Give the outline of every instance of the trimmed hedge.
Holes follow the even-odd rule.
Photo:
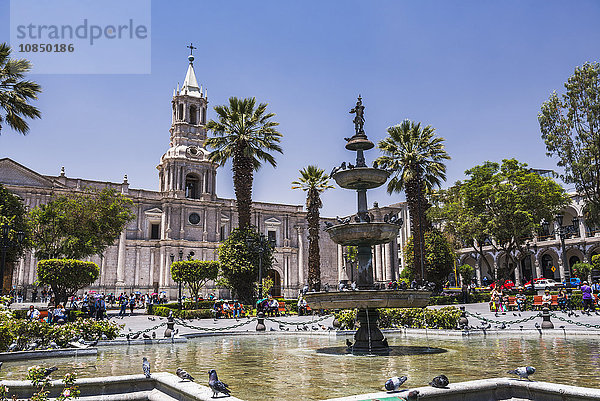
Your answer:
[[[439,309],[415,308],[388,308],[378,309],[379,315],[379,327],[384,328],[406,327],[415,328],[448,329],[456,329],[461,313],[459,309],[450,306]],[[343,310],[334,313],[342,328],[350,329],[351,330],[355,328],[357,309],[353,310]]]
[[[153,315],[167,317],[172,310],[174,317],[186,319],[199,318],[212,318],[211,309],[205,308],[201,309],[187,310],[186,309],[182,310],[171,308],[164,306],[153,305]]]

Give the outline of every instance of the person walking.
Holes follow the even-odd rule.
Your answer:
[[[128,301],[126,297],[123,293],[119,296],[120,300],[120,308],[119,315],[120,317],[124,317],[126,312],[127,304],[128,306]]]
[[[595,309],[593,305],[593,303],[592,290],[587,281],[584,281],[582,286],[581,287],[583,306],[583,312],[588,314],[593,310]]]
[[[106,313],[106,305],[105,301],[104,296],[100,296],[96,301],[96,320],[103,320],[104,317]]]

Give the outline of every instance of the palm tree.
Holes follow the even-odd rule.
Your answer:
[[[279,123],[270,120],[276,114],[266,112],[267,104],[261,103],[255,108],[256,98],[239,99],[232,96],[229,100],[229,106],[218,106],[214,108],[218,115],[218,121],[210,120],[207,125],[207,129],[212,131],[214,135],[206,140],[205,145],[214,149],[209,156],[210,160],[222,166],[230,159],[232,160],[233,179],[238,211],[238,226],[242,229],[249,229],[251,221],[251,212],[253,173],[261,167],[262,162],[266,161],[274,167],[276,166],[275,158],[269,153],[274,151],[282,153],[279,143],[282,136],[275,128]]]
[[[446,179],[446,167],[443,161],[451,159],[445,150],[443,138],[435,136],[435,129],[428,125],[422,128],[420,123],[404,120],[401,124],[387,128],[388,137],[378,143],[378,148],[384,153],[376,160],[376,164],[393,171],[393,175],[387,186],[388,193],[405,191],[410,214],[411,230],[413,234],[415,270],[417,280],[425,280],[424,239],[424,232],[431,228],[431,224],[427,218],[425,212],[430,207],[425,195]]]
[[[5,43],[0,43],[0,109],[5,112],[0,114],[0,132],[4,121],[14,130],[24,135],[28,133],[29,129],[29,124],[21,117],[36,118],[40,118],[41,112],[35,107],[26,103],[30,99],[37,99],[37,94],[41,92],[41,88],[37,83],[23,79],[26,72],[30,71],[31,65],[29,61],[24,59],[10,59],[11,47]]]
[[[306,204],[307,210],[307,218],[309,234],[308,236],[309,244],[308,279],[309,288],[315,291],[319,291],[321,286],[320,271],[319,227],[320,218],[319,213],[319,209],[323,206],[319,195],[326,190],[334,187],[328,183],[329,177],[323,170],[314,165],[310,165],[300,171],[301,176],[298,181],[292,181],[292,189],[301,189],[307,192]]]

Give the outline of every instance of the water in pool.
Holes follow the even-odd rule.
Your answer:
[[[208,337],[192,339],[186,344],[170,344],[100,347],[97,356],[23,362],[5,362],[0,373],[1,379],[24,379],[28,365],[56,365],[61,369],[57,373],[75,370],[80,377],[90,377],[141,373],[142,356],[146,356],[151,362],[153,371],[165,371],[174,373],[177,367],[182,367],[195,377],[197,382],[207,385],[208,369],[215,368],[221,380],[228,383],[234,395],[245,400],[318,400],[382,390],[385,379],[395,375],[408,375],[407,387],[425,386],[437,374],[446,374],[452,382],[495,377],[507,377],[506,371],[522,365],[531,365],[537,368],[534,380],[577,385],[596,388],[600,387],[600,339],[588,337],[575,338],[553,337],[497,337],[461,339],[389,336],[391,346],[443,347],[448,352],[380,357],[341,355],[317,352],[321,348],[338,347],[344,344],[344,338],[290,335],[281,336],[265,335],[252,336]]]

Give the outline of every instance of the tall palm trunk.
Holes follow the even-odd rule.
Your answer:
[[[237,145],[234,154],[232,164],[234,187],[237,202],[238,218],[238,224],[241,229],[248,229],[251,225],[252,192],[253,176],[253,166],[252,159],[244,155],[244,151],[246,143]]]
[[[310,290],[315,291],[320,291],[321,283],[320,260],[319,237],[319,223],[320,219],[319,208],[321,204],[318,190],[314,188],[311,188],[308,193],[309,201],[307,211],[309,249],[308,272],[308,282]]]
[[[408,181],[406,185],[406,197],[410,214],[411,231],[413,234],[413,245],[416,281],[427,280],[427,268],[425,256],[425,249],[424,236],[426,231],[430,228],[425,213],[429,206],[424,194],[422,182],[419,178],[415,178]]]

